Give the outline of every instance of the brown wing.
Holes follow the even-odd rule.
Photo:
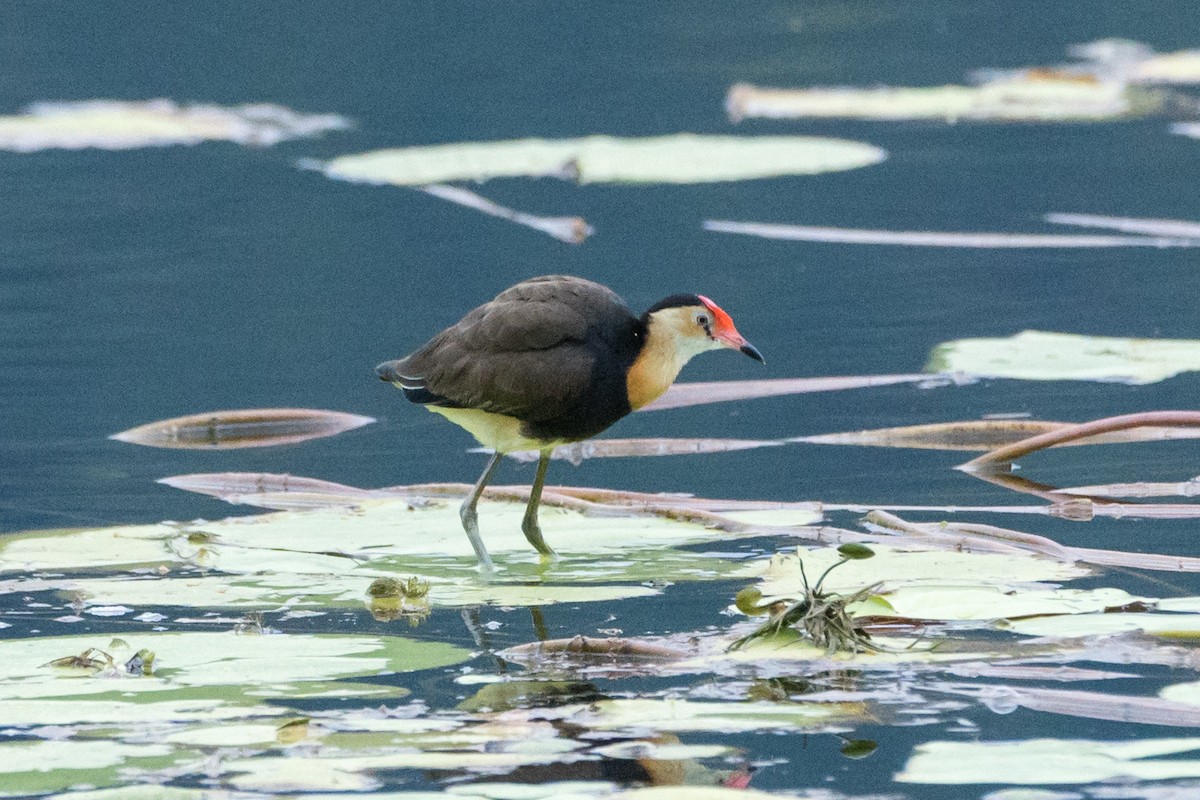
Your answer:
[[[572,276],[544,276],[519,283],[473,311],[396,365],[396,372],[425,390],[419,401],[482,409],[531,421],[554,419],[571,409],[592,384],[597,359],[603,357],[603,343],[610,331],[627,328],[635,318],[616,294],[604,286]]]

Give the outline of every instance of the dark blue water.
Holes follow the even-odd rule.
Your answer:
[[[122,4],[16,2],[0,8],[0,114],[39,100],[166,98],[231,105],[258,101],[352,118],[355,129],[260,150],[221,144],[116,152],[0,154],[0,531],[224,515],[230,509],[153,483],[164,475],[227,470],[285,472],[364,486],[473,479],[482,463],[465,434],[406,405],[371,373],[374,363],[404,354],[481,301],[525,276],[566,271],[608,283],[637,308],[677,291],[700,292],[716,299],[767,357],[768,369],[725,353],[696,360],[684,374],[692,380],[912,372],[941,340],[1039,329],[1122,336],[1200,338],[1198,256],[1189,250],[976,251],[773,242],[703,232],[703,218],[901,229],[1053,231],[1040,217],[1051,210],[1200,220],[1200,142],[1168,134],[1165,120],[1066,125],[726,121],[721,103],[729,85],[924,85],[958,82],[972,69],[1062,62],[1068,45],[1110,36],[1141,40],[1162,51],[1198,46],[1200,13],[1191,2],[961,3],[943,0],[891,4],[864,2],[628,4],[605,8],[555,3],[290,3]],[[495,182],[483,190],[492,199],[533,213],[583,215],[599,232],[578,248],[408,190],[345,185],[296,168],[296,161],[390,146],[530,136],[647,135],[680,132],[827,134],[871,142],[890,152],[884,164],[849,173],[701,186],[575,186],[550,180]],[[1149,386],[1005,382],[930,390],[904,386],[634,415],[612,435],[778,437],[1026,412],[1037,418],[1079,420],[1143,410],[1193,407],[1200,379],[1184,376]],[[959,454],[795,446],[720,456],[554,465],[551,482],[747,498],[948,504],[1025,502],[949,469]],[[212,453],[154,450],[108,441],[106,435],[148,421],[207,410],[266,406],[329,408],[375,416],[379,423],[338,437],[285,448]],[[875,761],[840,761],[829,739],[804,752],[798,737],[759,737],[750,746],[754,759],[787,759],[754,783],[766,789],[821,785],[827,776],[847,790],[880,790],[908,752],[904,739]],[[1037,457],[1045,476],[1076,484],[1112,480],[1183,480],[1195,474],[1195,447],[1187,444],[1077,450]],[[1072,544],[1197,553],[1188,524],[1158,525],[1149,543],[1135,524],[1048,522],[1037,531]],[[627,635],[660,630],[661,615],[696,606],[707,589],[681,588],[658,600],[621,603]],[[552,635],[592,630],[600,611],[560,609],[551,621]],[[533,468],[509,465],[498,480],[529,481]]]

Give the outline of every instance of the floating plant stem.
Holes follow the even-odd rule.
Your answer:
[[[1130,218],[1078,213],[1049,213],[1043,218],[1050,223],[1115,230],[1124,233],[1165,237],[1200,239],[1200,223],[1182,220]]]
[[[769,239],[849,244],[886,245],[988,249],[1155,247],[1200,247],[1200,239],[1186,238],[1135,236],[1039,234],[992,232],[905,231],[728,221],[724,220],[706,220],[702,225],[707,231],[748,235]]]
[[[996,471],[1006,469],[1017,459],[1046,448],[1100,434],[1146,426],[1177,427],[1200,427],[1200,411],[1153,411],[1108,417],[1037,435],[988,452],[959,466],[958,469],[968,472]]]
[[[167,448],[204,449],[224,449],[274,446],[334,435],[374,422],[374,418],[342,412],[312,409],[268,408],[206,412],[149,423],[111,435],[110,439],[136,444]]]
[[[478,194],[464,188],[445,184],[429,184],[418,188],[423,192],[447,201],[545,233],[560,241],[571,244],[582,244],[595,230],[581,217],[546,217],[516,210],[500,205]]]

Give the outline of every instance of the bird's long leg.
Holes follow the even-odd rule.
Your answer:
[[[538,521],[538,511],[544,482],[551,455],[552,448],[542,450],[540,456],[533,485],[531,489],[527,507],[522,524],[522,531],[532,546],[543,556],[549,558],[557,558],[556,554],[544,540]]]
[[[486,570],[491,570],[494,566],[491,558],[480,536],[477,521],[477,503],[500,461],[503,454],[496,451],[490,458],[483,472],[476,483],[471,493],[460,507],[460,517],[465,531],[477,556],[480,566]]]

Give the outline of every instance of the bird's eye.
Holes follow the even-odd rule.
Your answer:
[[[706,329],[708,329],[710,322],[708,315],[701,313],[696,315],[695,320],[698,325]]]

